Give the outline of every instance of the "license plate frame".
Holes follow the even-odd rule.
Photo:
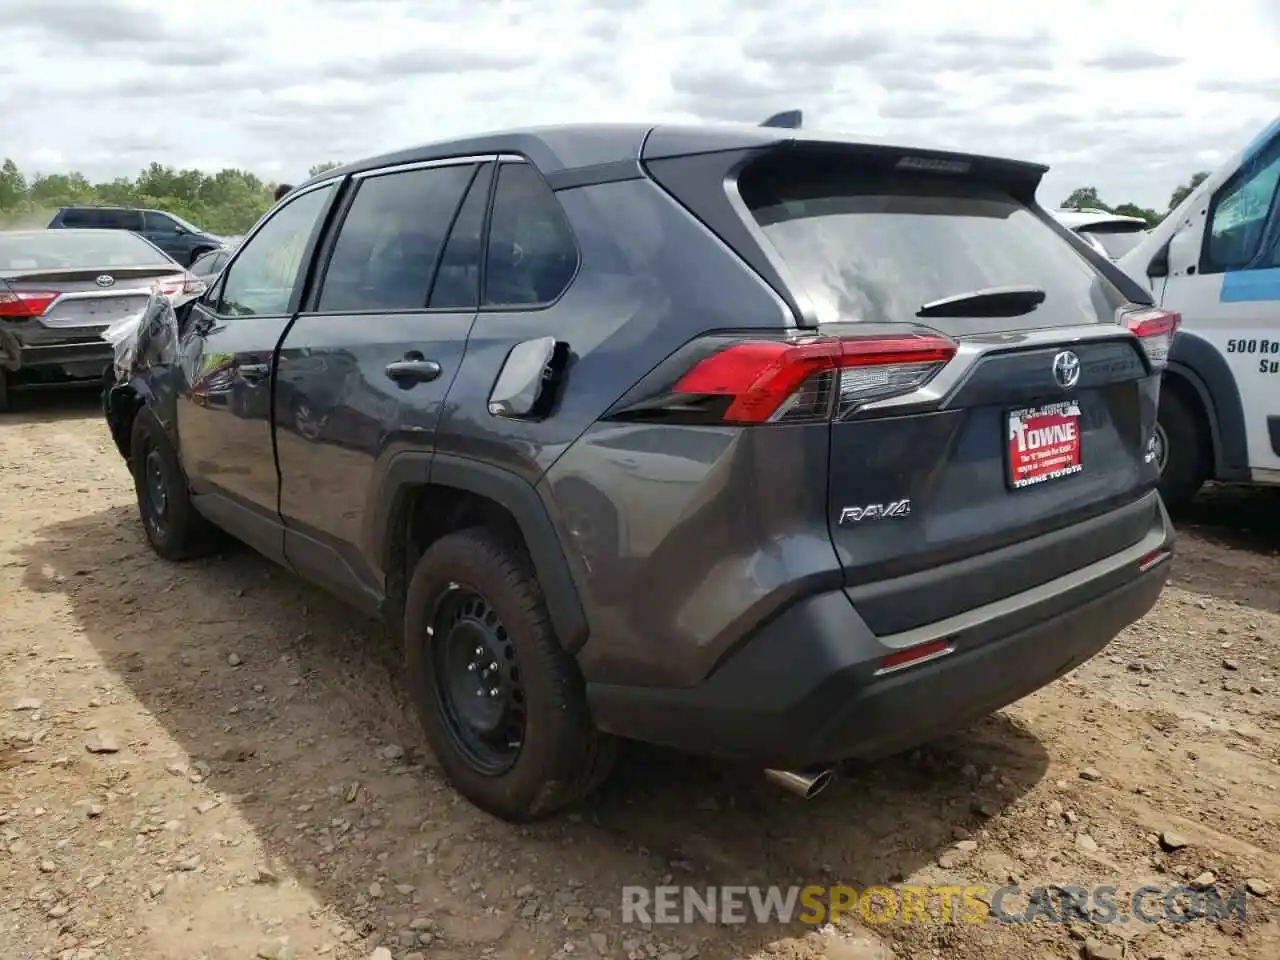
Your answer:
[[[1010,490],[1020,491],[1059,481],[1083,472],[1082,418],[1079,401],[1072,399],[1007,410],[1004,417],[1005,458],[1005,483]]]

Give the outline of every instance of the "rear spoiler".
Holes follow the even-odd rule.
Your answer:
[[[802,124],[802,110],[795,109],[778,113],[773,115],[760,124],[761,127],[767,127],[787,129],[800,129]]]

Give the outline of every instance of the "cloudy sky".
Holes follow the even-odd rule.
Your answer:
[[[605,120],[761,120],[774,111],[801,106],[809,125],[1035,159],[1052,165],[1039,199],[1054,206],[1076,185],[1095,184],[1104,200],[1164,207],[1173,188],[1197,169],[1213,167],[1280,111],[1280,0],[968,0],[398,0],[224,0],[197,5],[150,0],[2,0],[5,55],[0,61],[0,149],[28,172],[79,169],[94,178],[133,173],[152,160],[179,166],[245,166],[272,180],[298,181],[319,160],[348,160],[413,143],[517,124]]]

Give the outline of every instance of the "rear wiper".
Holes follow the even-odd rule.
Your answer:
[[[936,300],[925,304],[918,309],[916,316],[920,318],[933,317],[1010,317],[1023,315],[1032,311],[1047,299],[1044,290],[1028,286],[1008,286],[982,289]]]

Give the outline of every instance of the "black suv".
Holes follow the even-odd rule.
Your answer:
[[[1044,166],[987,157],[872,145],[772,128],[587,125],[498,134],[412,149],[331,170],[298,188],[250,232],[207,294],[176,316],[175,343],[119,380],[104,399],[112,436],[131,467],[146,535],[163,558],[192,556],[215,526],[401,629],[419,718],[450,779],[475,804],[510,821],[537,818],[585,795],[607,774],[620,735],[759,766],[800,794],[813,795],[842,760],[877,758],[957,729],[1043,686],[1092,656],[1154,604],[1167,578],[1174,537],[1159,495],[1152,441],[1161,372],[1179,317],[1153,308],[1149,296],[1034,202]]]
[[[206,253],[224,246],[223,241],[167,211],[101,206],[74,206],[61,208],[54,216],[47,228],[104,229],[126,230],[139,234],[184,266],[189,266]]]

